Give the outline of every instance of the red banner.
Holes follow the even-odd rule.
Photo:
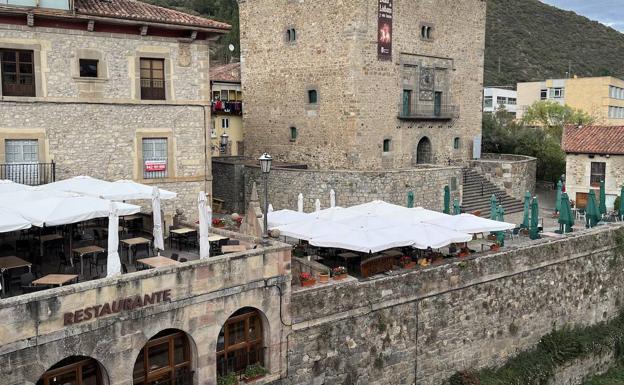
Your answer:
[[[148,172],[159,172],[166,171],[167,167],[166,161],[146,161],[145,164],[145,171]]]
[[[392,44],[393,22],[393,0],[378,0],[378,60],[388,61],[392,60]]]

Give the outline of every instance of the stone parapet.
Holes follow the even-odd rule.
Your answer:
[[[509,195],[522,201],[526,192],[529,191],[532,195],[535,192],[536,180],[537,159],[532,157],[520,155],[506,154],[495,154],[485,153],[481,159],[470,161],[470,166],[498,187],[502,189]]]

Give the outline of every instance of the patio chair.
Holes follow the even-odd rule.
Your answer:
[[[577,212],[577,216],[579,220],[586,221],[586,211],[583,209],[579,209]]]
[[[28,273],[21,274],[20,277],[20,282],[22,287],[26,286],[30,286],[35,279],[35,276],[30,272],[26,272]]]
[[[60,273],[63,272],[67,272],[65,271],[70,270],[74,271],[76,265],[72,266],[72,262],[71,261],[66,255],[64,252],[59,250],[57,253],[57,256],[59,260],[59,263],[57,271]]]
[[[105,253],[98,253],[94,259],[90,259],[90,263],[89,272],[91,276],[91,270],[94,265],[96,269],[96,273],[100,273],[100,267],[102,268],[103,272],[105,272],[107,261],[107,254]]]
[[[177,261],[178,261],[179,255],[178,253],[172,253],[171,255],[171,259]]]

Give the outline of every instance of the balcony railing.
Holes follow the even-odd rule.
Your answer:
[[[0,164],[0,180],[7,179],[17,183],[35,186],[50,183],[55,181],[55,162],[49,163],[16,163]]]
[[[414,103],[410,104],[399,104],[399,113],[398,115],[399,119],[412,120],[451,120],[459,117],[459,106],[450,104],[433,104]]]

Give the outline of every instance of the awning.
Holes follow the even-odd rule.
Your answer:
[[[0,194],[18,191],[26,190],[29,186],[13,182],[14,181],[6,180],[0,180]]]
[[[276,228],[276,227],[301,221],[311,219],[310,215],[301,212],[285,209],[268,213],[268,225],[269,229]]]
[[[3,208],[0,208],[0,233],[16,231],[27,229],[31,227],[31,223],[20,215],[19,214]]]
[[[75,177],[55,182],[41,186],[41,189],[75,193],[117,201],[134,200],[151,200],[153,187],[149,185],[142,184],[128,180],[121,180],[114,182],[110,182],[86,176]],[[162,189],[159,189],[160,193],[160,199],[172,199],[176,197],[177,193]]]
[[[511,230],[515,228],[515,224],[497,221],[479,217],[471,214],[462,214],[458,215],[443,217],[426,221],[426,223],[432,224],[452,230],[471,234],[480,233]]]

